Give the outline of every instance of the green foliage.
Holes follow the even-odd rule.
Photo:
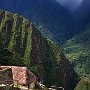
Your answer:
[[[41,75],[41,71],[43,74],[44,70],[44,69],[42,65],[40,65],[34,64],[36,65],[29,66],[29,69],[38,77],[42,76]],[[43,73],[42,71],[43,69]]]
[[[14,20],[12,28],[12,33],[10,41],[9,48],[10,50],[14,50],[13,49],[15,43],[15,39],[16,29],[17,20],[17,16],[15,15],[13,16]]]
[[[49,53],[48,53],[50,58],[55,60],[57,64],[59,64],[61,60],[61,56],[59,55],[61,55],[61,51],[59,46],[54,42],[49,39],[47,39],[49,47],[49,51],[48,49]],[[53,57],[54,57],[54,58],[53,59]]]
[[[27,26],[28,20],[24,18],[23,17],[22,27],[22,31],[21,35],[22,33],[21,40],[21,48],[23,48],[24,41],[25,37],[25,33],[27,29],[26,28],[26,24]]]
[[[11,52],[7,49],[2,49],[4,50],[0,50],[0,64],[5,65],[10,65],[11,63],[10,59],[11,61],[12,59],[13,53]]]
[[[24,62],[23,64],[24,60],[22,57],[21,59],[21,55],[17,53],[13,53],[13,55],[12,60],[10,65],[19,66],[25,66]]]
[[[43,78],[44,77],[45,84],[50,86],[51,85],[55,84],[59,86],[59,85],[64,86],[64,83],[68,83],[70,81],[66,79],[68,78],[66,77],[72,77],[70,73],[73,71],[70,67],[71,67],[69,61],[65,58],[64,54],[63,54],[58,46],[53,41],[49,40],[46,41],[42,36],[36,34],[39,34],[40,32],[39,33],[33,27],[29,21],[21,16],[10,14],[12,13],[5,12],[2,20],[0,26],[1,27],[0,29],[2,36],[1,34],[0,41],[0,46],[1,44],[0,51],[0,61],[1,65],[12,65],[25,66],[27,67],[36,74],[39,78]],[[39,37],[39,40],[42,40],[38,43],[42,45],[37,49],[37,44],[35,48],[34,46],[32,50],[32,45],[36,44],[37,43],[32,41],[32,40],[34,36],[35,35],[37,36],[35,37]],[[30,51],[33,50],[35,53],[35,50],[41,50],[35,54],[39,54],[35,59],[36,59],[34,63],[33,60],[34,58],[30,58],[35,55],[34,54],[34,53]],[[38,63],[39,62],[39,57],[42,63]],[[32,66],[30,63],[31,61],[29,60],[32,60]],[[44,43],[46,47],[44,48],[43,47]],[[45,49],[45,54],[42,49]],[[6,46],[6,42],[8,42],[8,43]],[[43,76],[44,72],[46,74]],[[7,46],[7,50],[5,49]],[[1,31],[5,30],[4,31],[4,32]],[[65,86],[68,87],[68,85]],[[10,24],[11,22],[11,26]],[[34,31],[32,30],[34,29]],[[33,33],[34,35],[32,35]],[[45,40],[45,42],[43,41]],[[46,54],[46,58],[45,56]]]
[[[37,73],[38,73],[41,67],[38,65],[34,65],[29,68],[29,69],[34,72]]]
[[[2,20],[0,24],[0,31],[1,33],[2,29],[5,25],[5,13],[2,18]]]
[[[47,85],[55,85],[64,87],[66,86],[64,86],[65,82],[70,82],[65,80],[67,79],[65,78],[70,77],[71,77],[69,73],[71,72],[70,69],[70,63],[69,62],[61,51],[60,49],[53,41],[49,40],[48,41],[48,46],[47,57],[46,55],[47,59],[45,63],[45,67],[44,65],[46,72],[46,77],[45,81]],[[77,82],[75,81],[74,80],[74,78],[72,84],[74,81],[74,84]],[[71,87],[71,88],[75,87],[73,86],[75,85],[72,86]],[[73,70],[72,71],[73,73]]]
[[[30,25],[30,22],[26,19],[21,16],[7,12],[3,11],[4,12],[3,15],[0,25],[0,32],[1,30],[0,39],[0,43],[1,47],[0,50],[7,48],[9,50],[13,52],[13,55],[9,61],[8,60],[6,61],[10,64],[7,65],[15,65],[24,66],[26,66],[24,65],[29,66],[30,62],[31,45],[32,41],[31,43],[32,37],[31,39],[32,33],[32,27],[28,26]],[[1,63],[3,59],[6,58],[6,55],[5,57],[3,56],[5,58],[2,58],[2,55],[1,58]],[[6,46],[7,41],[8,43]],[[7,59],[9,58],[8,56]],[[2,12],[1,10],[0,12]]]
[[[61,51],[57,45],[52,41],[48,39],[48,46],[47,57],[46,55],[47,59],[45,63],[45,67],[44,65],[46,72],[46,77],[45,82],[48,84],[46,85],[51,85],[55,84],[56,68],[56,67],[60,62],[61,59],[60,56]]]
[[[24,57],[24,64],[27,65],[28,68],[30,65],[30,59],[31,49],[32,45],[31,47],[32,43],[31,45],[32,41],[32,36],[31,38],[32,34],[32,28],[31,26],[28,30],[28,31],[27,44]]]
[[[20,55],[17,55],[19,54],[14,53],[8,49],[4,49],[0,50],[0,64],[3,65],[7,65],[5,66],[9,65],[12,65],[17,66],[15,65],[20,66],[25,66],[23,63],[23,59],[21,59]],[[17,56],[17,60],[16,58]]]
[[[90,79],[86,78],[83,79],[79,82],[74,90],[90,90]]]
[[[90,74],[90,37],[89,39],[90,35],[90,25],[88,29],[87,30],[87,31],[84,32],[75,37],[70,40],[68,40],[63,46],[64,50],[64,54],[65,53],[67,58],[73,63],[75,70],[78,74],[81,78],[82,77],[86,74]]]

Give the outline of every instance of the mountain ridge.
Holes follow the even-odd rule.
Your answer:
[[[54,1],[48,0],[42,0],[44,1],[40,0],[33,0],[35,1],[31,0],[26,2],[27,1],[23,0],[23,3],[19,3],[18,1],[18,7],[15,6],[15,3],[17,1],[15,0],[15,2],[9,2],[12,3],[10,4],[9,5],[8,1],[5,1],[8,3],[6,4],[2,0],[2,2],[3,4],[1,4],[0,7],[2,9],[4,9],[14,13],[17,13],[22,15],[33,21],[33,22],[37,27],[45,36],[50,38],[53,39],[59,43],[59,44],[64,42],[67,38],[70,38],[73,34],[72,29],[73,31],[73,27],[70,25],[74,24],[72,23],[71,14],[63,7],[55,1],[53,0]],[[17,9],[17,10],[15,9],[16,7]],[[68,34],[71,33],[70,35]],[[9,6],[11,7],[8,7]],[[59,33],[56,33],[57,32]],[[4,5],[5,4],[4,6],[3,3]]]

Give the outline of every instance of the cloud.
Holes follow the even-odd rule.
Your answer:
[[[63,6],[66,7],[71,11],[72,11],[76,10],[79,6],[80,5],[83,3],[83,0],[55,0]]]

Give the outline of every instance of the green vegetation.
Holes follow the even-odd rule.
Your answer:
[[[28,31],[27,44],[25,51],[24,59],[25,57],[24,62],[24,64],[28,66],[26,67],[30,67],[30,58],[31,50],[32,46],[31,48],[32,40],[32,36],[31,38],[32,34],[32,27],[30,27],[30,29]]]
[[[45,79],[47,84],[50,85],[51,84],[55,84],[56,68],[58,64],[59,65],[61,58],[60,57],[61,51],[60,50],[54,42],[50,40],[48,40],[48,46],[49,44],[48,49],[47,53],[48,51],[46,58],[47,56],[47,59],[45,63],[46,63],[44,67],[45,67],[46,73],[46,79]]]
[[[13,16],[14,20],[12,28],[12,34],[10,35],[12,35],[10,40],[9,49],[11,49],[12,50],[14,46],[15,42],[15,37],[16,31],[17,19],[17,15],[15,15]]]
[[[7,65],[5,66],[9,65],[10,66],[11,65],[24,66],[23,61],[19,55],[14,53],[11,51],[7,49],[3,49],[1,50],[0,51],[0,64],[3,65]],[[17,58],[17,59],[14,58],[18,57]]]
[[[58,45],[56,45],[56,43],[48,39],[48,51],[46,52],[48,52],[46,57],[47,57],[44,67],[46,71],[46,78],[45,79],[46,85],[54,85],[61,86],[65,88],[65,90],[73,90],[73,89],[78,81],[78,78],[76,74],[71,66],[69,61],[68,60],[64,55]],[[68,82],[66,85],[65,82]]]
[[[85,79],[81,79],[81,80],[78,84],[74,90],[90,90],[90,78],[83,78]]]
[[[21,35],[22,33],[21,40],[21,48],[23,48],[24,41],[25,37],[25,33],[27,29],[26,30],[26,26],[28,22],[28,20],[24,18],[23,17],[22,26],[22,30]]]
[[[66,55],[66,56],[73,64],[76,72],[77,72],[80,77],[86,76],[84,75],[86,74],[90,74],[90,37],[89,39],[90,35],[90,28],[88,28],[88,30],[75,37],[68,41],[63,45],[64,51]]]
[[[76,87],[75,90],[90,90],[90,25],[88,25],[88,28],[87,26],[86,31],[73,38],[72,39],[67,41],[63,46],[64,49],[63,50],[66,55],[66,57],[70,60],[74,67],[74,69],[77,73],[79,77],[80,79],[81,77],[81,80]]]
[[[37,29],[33,26],[31,22],[30,22],[26,19],[21,16],[14,14],[8,13],[10,12],[1,11],[0,12],[1,13],[3,12],[2,19],[0,25],[0,65],[8,65],[25,66],[27,67],[32,71],[32,73],[33,71],[38,78],[40,82],[42,79],[47,86],[53,85],[60,86],[64,87],[66,90],[73,90],[71,89],[75,87],[74,86],[73,82],[76,83],[74,80],[74,71],[72,67],[71,66],[70,62],[68,60],[61,51],[58,45],[52,41],[48,39],[48,40],[45,39]],[[71,81],[71,85],[70,83]]]
[[[0,64],[5,65],[11,64],[11,61],[10,60],[12,59],[13,53],[11,52],[7,49],[2,49],[4,50],[0,50]]]
[[[32,41],[31,43],[32,31],[32,27],[30,27],[30,22],[26,19],[21,16],[15,14],[9,13],[11,12],[0,11],[0,13],[4,14],[2,15],[2,19],[0,25],[0,32],[1,30],[0,34],[1,32],[0,37],[0,43],[1,47],[0,51],[5,50],[3,49],[7,48],[7,50],[12,52],[14,54],[10,56],[11,59],[9,60],[11,60],[9,65],[24,65],[28,66],[30,63],[30,57],[31,49],[31,45]],[[1,62],[3,60],[1,57]],[[6,58],[9,59],[9,57]],[[2,64],[4,63],[0,62]],[[12,64],[11,62],[12,60]]]

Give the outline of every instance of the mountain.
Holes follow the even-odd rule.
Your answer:
[[[80,33],[78,34],[76,34],[73,38],[68,40],[62,45],[63,51],[68,59],[70,60],[74,68],[75,72],[77,72],[79,77],[80,77],[81,80],[80,81],[77,85],[75,89],[76,90],[89,90],[90,86],[90,37],[89,39],[90,35],[90,10],[89,12],[90,8],[90,1],[88,0],[83,0],[83,3],[81,5],[73,14],[75,25],[76,26],[75,29],[76,30]]]
[[[17,13],[24,16],[33,22],[38,29],[42,32],[42,34],[48,38],[50,38],[60,44],[61,44],[65,41],[70,38],[75,34],[74,31],[73,19],[69,11],[59,4],[54,0],[26,0],[28,1],[24,0],[20,1],[21,0],[13,0],[13,1],[11,0],[7,1],[9,0],[2,1],[4,0],[0,0],[0,8],[14,13]]]
[[[52,41],[43,37],[39,30],[34,26],[32,22],[31,22],[27,19],[23,17],[16,14],[12,14],[12,13],[6,11],[0,10],[0,63],[1,65],[20,66],[25,66],[29,68],[38,78],[38,81],[40,81],[44,82],[45,85],[49,86],[53,85],[60,86],[65,88],[65,90],[72,90],[75,86],[77,81],[77,77],[76,73],[75,73],[73,68],[69,61],[65,56],[57,45]]]
[[[85,30],[85,31],[80,34],[69,40],[63,45],[64,51],[68,59],[72,60],[71,61],[74,65],[74,67],[79,76],[81,77],[85,76],[86,78],[88,74],[89,76],[90,72],[90,23]]]
[[[64,4],[67,6],[62,5],[62,4],[57,2],[57,1],[62,2],[63,2],[63,0],[59,1],[60,0],[26,0],[28,1],[24,0],[20,1],[21,0],[9,0],[9,1],[7,0],[3,1],[5,0],[0,0],[0,8],[14,13],[18,13],[18,14],[22,15],[32,21],[37,28],[41,31],[44,36],[53,40],[56,42],[61,45],[62,44],[67,40],[71,39],[71,38],[79,33],[83,32],[84,31],[87,24],[90,23],[90,10],[89,12],[90,6],[90,1],[88,0],[79,1],[77,0],[64,0]],[[74,7],[75,4],[75,10],[73,10],[74,9],[70,7]],[[65,3],[68,2],[68,4]],[[72,12],[69,11],[71,11],[72,9]]]
[[[77,85],[75,89],[76,90],[89,90],[90,88],[90,23],[85,30],[85,31],[69,40],[61,47],[63,47],[63,51],[68,59],[70,60],[74,68],[75,72],[77,72],[78,75],[81,80],[80,81]]]

